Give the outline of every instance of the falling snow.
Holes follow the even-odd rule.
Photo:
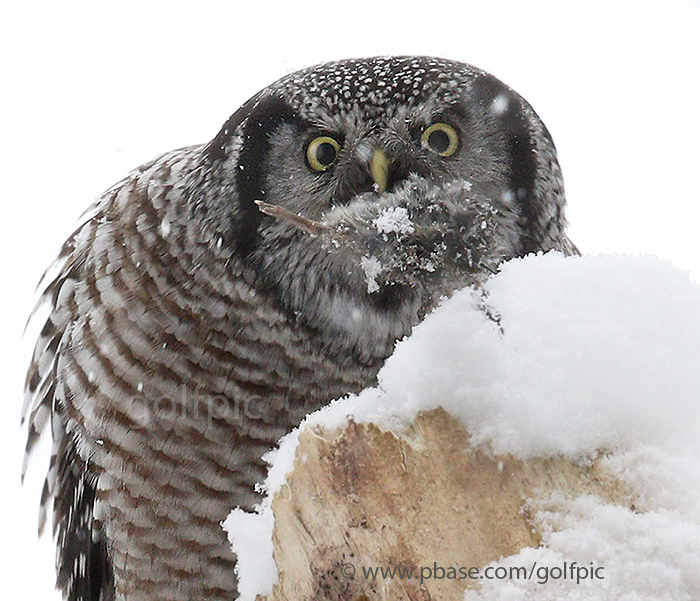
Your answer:
[[[160,233],[163,238],[168,237],[171,231],[171,225],[169,221],[165,218],[161,221],[161,223],[159,229]]]
[[[508,110],[509,104],[509,100],[506,94],[500,92],[494,99],[491,106],[491,110],[494,114],[499,116],[504,114]]]

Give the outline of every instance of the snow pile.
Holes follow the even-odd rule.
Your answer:
[[[627,508],[603,503],[595,497],[582,497],[573,500],[553,499],[539,513],[540,526],[546,529],[542,548],[526,548],[518,554],[489,565],[506,567],[537,566],[540,572],[530,580],[484,580],[480,589],[467,592],[464,597],[465,601],[554,601],[567,600],[614,601],[692,601],[697,600],[700,589],[700,525],[681,520],[664,512],[636,513]],[[587,577],[582,569],[578,572],[580,579],[568,569],[566,580],[557,569],[572,565],[578,568],[603,568],[597,572],[601,579]]]
[[[546,584],[533,580],[483,580],[480,590],[467,592],[465,599],[700,599],[700,391],[700,290],[686,274],[653,257],[608,256],[568,258],[550,254],[511,261],[484,285],[483,294],[465,289],[448,300],[400,343],[380,374],[379,386],[334,403],[308,417],[305,423],[342,426],[350,416],[357,422],[374,422],[399,434],[419,411],[442,406],[460,419],[473,435],[473,441],[499,453],[513,453],[523,458],[560,454],[581,460],[603,449],[611,454],[603,464],[633,492],[635,509],[609,505],[592,497],[536,499],[532,500],[546,548],[524,550],[493,565],[557,566],[565,562],[605,567],[603,580],[550,579]],[[270,594],[276,575],[270,553],[259,546],[261,542],[268,547],[273,520],[266,503],[258,516],[237,515],[230,528],[240,561],[242,599],[254,599],[255,593]],[[281,443],[265,488],[274,494],[291,468],[298,434],[294,432]]]
[[[373,257],[362,257],[361,262],[361,266],[364,271],[367,284],[367,292],[371,294],[375,292],[379,291],[380,287],[376,280],[377,277],[381,274],[382,268],[381,262],[377,259]]]

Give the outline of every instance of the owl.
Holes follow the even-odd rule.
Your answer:
[[[27,455],[45,427],[52,433],[52,456],[42,496],[42,526],[50,507],[57,539],[57,584],[68,601],[154,601],[229,600],[237,598],[236,559],[220,524],[235,507],[253,511],[266,470],[263,455],[310,412],[339,397],[375,384],[379,370],[399,340],[444,298],[463,286],[477,286],[507,259],[541,251],[577,252],[565,233],[563,182],[554,145],[546,128],[525,99],[492,76],[464,63],[428,57],[392,57],[338,61],[291,73],[255,95],[233,114],[209,143],[171,151],[142,166],[104,193],[62,248],[40,302],[45,316],[26,379]]]

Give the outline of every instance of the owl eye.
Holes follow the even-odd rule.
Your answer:
[[[421,146],[443,157],[448,157],[454,155],[458,149],[459,145],[459,136],[455,128],[445,123],[438,122],[431,125],[424,131],[421,137]]]
[[[307,161],[310,167],[317,171],[325,171],[336,161],[340,146],[339,142],[329,136],[319,136],[311,140],[307,147],[306,154]]]

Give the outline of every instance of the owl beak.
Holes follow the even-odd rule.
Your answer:
[[[384,151],[378,148],[373,150],[370,160],[369,165],[371,177],[375,184],[378,193],[383,194],[387,189],[389,173],[389,169],[391,162]]]

